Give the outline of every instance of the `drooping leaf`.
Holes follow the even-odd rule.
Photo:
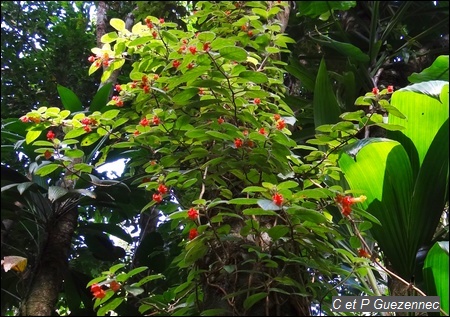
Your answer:
[[[416,83],[428,81],[433,80],[438,80],[449,81],[449,55],[442,55],[438,56],[431,66],[425,69],[419,73],[414,73],[409,76],[408,79],[411,83]]]
[[[73,91],[61,85],[58,85],[57,88],[62,103],[65,109],[70,110],[68,111],[75,112],[83,110],[82,103],[77,96]]]
[[[427,290],[427,295],[440,297],[441,309],[448,313],[450,308],[449,301],[449,241],[441,241],[435,243],[426,256],[423,270],[425,283]]]
[[[322,59],[320,65],[315,85],[314,94],[313,106],[314,112],[314,121],[315,127],[325,124],[333,124],[339,121],[339,117],[341,112],[328,75],[325,62],[325,59]]]
[[[100,88],[95,95],[90,105],[89,110],[93,112],[95,111],[99,111],[104,107],[105,107],[108,102],[108,101],[112,86],[112,83],[107,83]]]

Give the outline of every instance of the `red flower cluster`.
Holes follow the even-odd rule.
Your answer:
[[[159,117],[155,115],[152,120],[152,121],[154,125],[159,125],[160,123],[160,119]]]
[[[118,96],[113,96],[112,99],[115,103],[116,106],[119,107],[123,107],[124,104],[122,99]]]
[[[370,256],[368,252],[364,249],[358,249],[358,255],[359,257],[370,258]]]
[[[158,203],[162,202],[163,198],[163,195],[167,193],[168,192],[168,188],[163,184],[160,184],[158,187],[158,193],[154,193],[152,197],[155,202]]]
[[[279,119],[281,120],[278,120],[276,124],[276,128],[279,130],[281,130],[285,128],[285,121],[283,119]]]
[[[191,230],[190,228],[189,235],[189,239],[192,240],[196,237],[198,236],[198,232],[196,228],[192,228]]]
[[[363,202],[366,200],[366,196],[362,195],[359,197],[355,197],[347,196],[337,195],[335,199],[335,201],[339,204],[341,208],[341,212],[342,212],[344,216],[348,217],[350,215],[351,211],[351,205],[355,204],[356,203]]]
[[[97,284],[93,284],[91,287],[91,292],[92,292],[94,297],[96,298],[100,298],[100,299],[105,297],[106,296],[106,292],[105,291],[101,286]]]
[[[259,98],[254,98],[254,102],[257,106],[258,105],[261,103],[261,99]]]
[[[159,193],[164,194],[166,194],[168,192],[168,188],[163,184],[161,184],[157,187],[159,188],[157,189]]]
[[[48,140],[52,140],[55,139],[56,135],[52,130],[50,130],[48,131],[46,136]]]
[[[189,218],[193,220],[196,220],[198,216],[199,215],[197,210],[193,207],[189,209],[187,213]]]
[[[141,119],[139,124],[144,127],[149,125],[149,120],[146,118],[142,118],[144,119]]]
[[[278,206],[281,206],[282,205],[284,201],[284,197],[280,194],[279,193],[275,193],[272,197],[272,201]]]
[[[220,124],[224,123],[224,119],[221,117],[220,116],[217,120],[218,124]]]
[[[389,85],[387,88],[387,92],[389,93],[393,93],[394,89],[392,85]]]
[[[238,138],[235,138],[234,143],[235,147],[238,148],[242,147],[243,143],[242,139]]]

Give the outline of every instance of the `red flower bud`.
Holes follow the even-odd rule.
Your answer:
[[[285,128],[285,121],[281,119],[282,120],[278,120],[276,124],[276,128],[279,130],[281,130]]]
[[[139,124],[142,126],[144,126],[144,127],[149,125],[149,120],[146,118],[142,118],[144,119],[141,119]]]
[[[152,120],[153,124],[155,125],[159,125],[160,121],[159,117],[158,116],[154,116]]]
[[[163,199],[162,195],[160,194],[155,193],[152,197],[153,199],[156,203],[160,203]]]
[[[235,138],[234,143],[235,147],[238,148],[242,147],[243,143],[242,139],[238,138]]]
[[[278,206],[281,206],[282,205],[284,201],[284,197],[280,194],[279,193],[275,193],[272,197],[273,202]]]
[[[55,139],[56,135],[55,134],[52,130],[50,130],[48,131],[46,136],[48,140],[52,140]]]
[[[198,212],[195,208],[191,208],[187,211],[189,212],[187,213],[189,218],[193,220],[196,220],[198,216]]]
[[[196,228],[192,228],[191,230],[190,228],[189,235],[189,239],[192,240],[196,237],[198,236],[198,232]]]
[[[166,194],[168,192],[168,188],[163,184],[160,184],[158,187],[158,192],[161,194]]]

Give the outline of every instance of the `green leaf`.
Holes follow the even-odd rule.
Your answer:
[[[120,32],[126,30],[126,26],[124,21],[120,19],[116,18],[112,18],[110,21],[110,25],[115,29]]]
[[[81,101],[79,99],[73,91],[61,85],[57,85],[57,90],[59,95],[61,99],[61,101],[65,109],[70,110],[73,114],[73,112],[82,111],[83,109]]]
[[[199,89],[197,88],[190,88],[186,89],[174,96],[172,100],[173,100],[174,103],[179,104],[184,103],[189,100],[193,97],[198,95],[199,91]]]
[[[301,1],[298,3],[297,16],[308,16],[312,18],[316,18],[331,10],[345,11],[356,6],[356,1],[330,1],[332,2],[326,1]]]
[[[267,297],[268,295],[269,294],[265,292],[261,292],[259,293],[258,293],[251,295],[244,300],[243,306],[245,310],[247,310],[249,309],[258,302]]]
[[[124,301],[124,298],[122,297],[117,297],[119,298],[115,298],[108,302],[98,309],[97,314],[97,316],[105,316],[108,312],[113,311]]]
[[[423,270],[425,285],[427,289],[427,295],[432,296],[439,296],[441,301],[441,309],[448,313],[450,308],[449,305],[449,241],[441,241],[435,243],[426,256]]]
[[[403,146],[407,152],[410,159],[413,170],[414,179],[415,178],[433,140],[437,132],[448,118],[449,114],[448,83],[444,85],[439,85],[440,89],[441,101],[428,95],[432,94],[437,95],[436,87],[430,85],[428,81],[424,83],[416,84],[410,86],[410,90],[401,90],[394,92],[391,98],[391,104],[407,117],[406,121],[395,116],[389,115],[389,124],[400,125],[406,128],[400,132],[395,132],[388,131],[387,136],[391,139],[399,141]]]
[[[58,186],[50,186],[48,190],[48,199],[52,202],[62,197],[68,193],[68,190],[62,187]]]
[[[90,133],[84,137],[81,143],[82,146],[89,146],[93,144],[98,141],[101,137],[99,134],[94,132],[95,133]]]
[[[276,215],[278,214],[271,210],[266,210],[259,208],[251,208],[243,210],[243,214],[249,216],[278,216]]]
[[[178,38],[176,36],[165,30],[162,30],[161,33],[163,38],[167,40],[168,42],[177,43],[178,43]]]
[[[29,144],[33,142],[35,140],[40,136],[42,132],[42,128],[35,128],[37,129],[32,128],[27,132],[26,137],[25,139],[27,144]]]
[[[75,158],[80,158],[84,156],[84,152],[82,150],[76,149],[68,149],[64,151],[64,155],[68,157]]]
[[[89,108],[90,112],[99,111],[109,102],[109,96],[111,92],[112,87],[112,83],[108,83],[104,85],[96,92],[94,96]]]
[[[257,203],[258,201],[258,199],[252,198],[236,198],[229,200],[230,205],[231,204],[242,205],[252,205]]]
[[[414,216],[411,211],[411,198],[413,194],[413,179],[411,166],[406,152],[400,143],[396,141],[385,139],[372,138],[356,142],[345,148],[345,152],[341,154],[338,162],[351,189],[359,191],[368,198],[361,206],[380,221],[381,227],[375,223],[371,231],[384,253],[391,262],[396,272],[405,278],[410,278],[413,274],[416,254],[419,247],[415,237],[422,229],[422,224],[418,227],[412,220]]]
[[[408,79],[411,83],[416,83],[433,80],[438,80],[449,81],[449,55],[442,55],[438,56],[431,66],[425,69],[420,73],[414,73],[409,76]]]
[[[83,127],[79,127],[81,128],[77,128],[73,129],[66,133],[66,136],[65,134],[64,139],[69,139],[78,137],[78,136],[86,134],[86,132]]]
[[[226,59],[238,62],[242,62],[246,61],[247,57],[247,51],[244,49],[240,47],[234,46],[228,46],[220,49],[219,52],[220,56],[221,56]]]
[[[244,71],[239,74],[240,79],[241,78],[243,78],[253,82],[257,84],[269,82],[267,77],[264,73],[260,72],[252,71]]]
[[[402,88],[396,92],[402,92],[409,91],[418,93],[426,95],[436,99],[442,102],[440,99],[442,91],[444,86],[448,86],[448,81],[434,80],[435,81],[431,81],[423,82],[415,84]],[[447,101],[448,99],[448,93],[447,95]],[[391,103],[392,105],[392,100]]]
[[[289,231],[290,233],[290,229],[288,226],[282,225],[277,225],[267,230],[267,232],[269,235],[273,240],[277,240],[282,237],[284,237]]]
[[[60,167],[58,164],[54,164],[52,163],[50,164],[42,165],[34,172],[38,175],[43,176],[47,175],[51,173]]]
[[[320,37],[326,40],[322,40],[314,39],[323,45],[333,48],[336,51],[347,57],[351,60],[355,62],[366,63],[369,61],[369,56],[363,52],[360,48],[349,43],[336,41],[326,36],[322,36]]]
[[[334,124],[339,121],[339,117],[341,113],[340,108],[333,90],[328,74],[325,63],[325,59],[322,58],[317,76],[315,85],[313,105],[314,115],[314,123],[316,127],[325,124]]]
[[[113,110],[109,110],[102,114],[101,118],[104,119],[113,119],[117,117],[117,116],[120,112],[120,110],[116,109],[111,109]]]
[[[118,37],[118,34],[115,32],[111,32],[104,34],[101,38],[101,42],[104,43],[111,43],[115,41]]]

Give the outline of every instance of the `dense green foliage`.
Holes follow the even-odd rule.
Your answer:
[[[409,65],[410,55],[420,55],[412,44],[423,39],[425,48],[443,33],[442,23],[430,24],[429,17],[441,16],[448,22],[441,3],[341,2],[298,2],[292,9],[287,2],[214,2],[200,1],[186,20],[174,14],[173,8],[185,14],[175,2],[168,2],[168,13],[155,16],[146,12],[146,1],[137,8],[135,26],[126,30],[124,19],[112,15],[109,32],[102,36],[103,47],[92,47],[91,66],[77,69],[106,81],[114,71],[123,70],[115,87],[105,85],[88,99],[58,81],[57,92],[63,107],[36,103],[18,119],[10,112],[2,128],[3,152],[8,154],[25,153],[27,178],[2,163],[2,257],[21,256],[29,261],[27,270],[13,265],[2,276],[2,310],[19,307],[22,314],[52,312],[55,305],[61,314],[84,315],[105,315],[112,310],[121,315],[290,315],[329,314],[332,295],[398,295],[392,284],[404,283],[404,295],[413,292],[448,295],[448,270],[441,269],[448,257],[448,214],[444,212],[443,229],[440,233],[442,212],[448,204],[448,55],[424,50],[429,60],[414,59],[417,72],[392,76],[399,65]],[[96,170],[100,166],[124,158],[126,170],[115,179]],[[420,249],[430,249],[422,277],[423,258],[415,257]],[[418,13],[423,29],[407,28]],[[63,292],[48,295],[63,279]],[[283,13],[290,12],[289,24],[283,24]],[[448,311],[448,301],[442,301],[442,308]],[[362,12],[373,14],[368,20]]]

